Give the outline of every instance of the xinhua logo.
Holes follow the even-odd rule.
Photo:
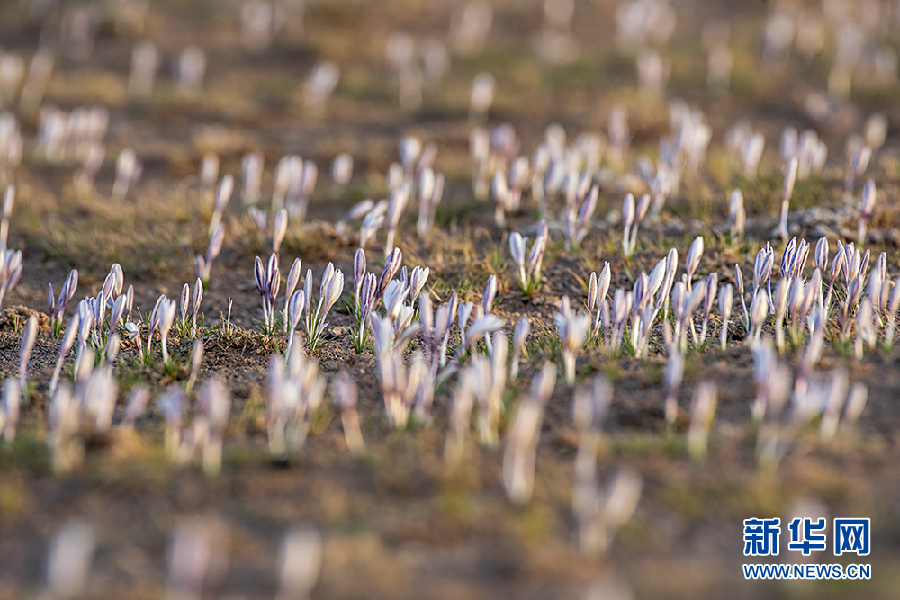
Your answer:
[[[805,556],[809,556],[814,552],[826,550],[830,540],[834,555],[853,554],[862,557],[870,554],[870,518],[837,518],[833,519],[832,539],[828,540],[827,519],[795,518],[787,526],[789,536],[787,550],[800,552]],[[748,556],[778,556],[780,549],[781,520],[777,518],[751,518],[743,520],[743,555]]]
[[[870,518],[834,518],[834,555],[839,556],[846,553],[851,553],[861,556],[867,556],[870,552]]]

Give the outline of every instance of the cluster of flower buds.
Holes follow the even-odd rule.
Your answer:
[[[4,112],[0,112],[0,184],[8,184],[13,181],[13,171],[21,162],[23,141],[19,125],[15,117],[12,113]]]
[[[526,259],[526,250],[527,238],[522,237],[518,232],[513,232],[509,239],[510,252],[516,265],[519,287],[526,296],[533,297],[541,285],[542,279],[542,266],[544,254],[549,236],[546,222],[542,220],[538,226],[536,238]]]
[[[617,472],[603,491],[595,478],[574,483],[578,488],[577,492],[573,492],[573,511],[576,522],[576,543],[581,551],[590,555],[607,553],[619,528],[630,520],[636,509],[642,492],[643,480],[638,472],[628,469],[622,469]]]
[[[506,334],[497,330],[493,335],[493,346],[495,350],[489,359],[480,355],[474,356],[468,371],[469,384],[473,386],[471,390],[478,403],[479,408],[478,427],[481,443],[489,447],[496,447],[499,443],[499,426],[502,408],[502,399],[507,380],[507,367],[506,363],[508,350]]]
[[[322,541],[321,536],[317,531],[308,528],[294,527],[286,532],[283,538],[278,559],[279,589],[275,600],[308,600],[319,576],[322,557]]]
[[[179,91],[185,98],[192,99],[197,99],[200,95],[202,91],[203,79],[206,71],[207,59],[203,50],[195,46],[184,49],[177,59],[175,67]]]
[[[386,43],[386,59],[399,84],[399,97],[401,106],[407,110],[417,110],[422,104],[423,87],[426,82],[435,83],[441,80],[447,69],[449,61],[446,49],[442,42],[435,39],[429,39],[418,49],[411,35],[405,32],[392,32]]]
[[[88,587],[88,583],[95,546],[95,535],[93,527],[85,523],[77,521],[69,521],[55,532],[51,541],[47,561],[47,581],[43,597],[55,600],[83,595]]]
[[[496,78],[488,72],[483,72],[478,74],[474,77],[471,85],[470,102],[470,119],[477,122],[483,122],[487,120],[488,113],[493,102],[496,91]]]
[[[422,237],[426,235],[434,223],[437,207],[443,197],[445,178],[443,174],[436,174],[429,166],[421,170],[418,181],[417,190],[419,209],[417,228],[418,235]]]
[[[305,316],[304,323],[306,331],[306,345],[311,350],[315,350],[321,342],[321,335],[327,325],[327,315],[342,293],[344,288],[344,276],[342,271],[334,268],[333,264],[329,263],[326,267],[320,283],[319,299],[314,312],[312,310],[312,271],[308,268],[304,284],[304,312]]]
[[[509,376],[510,380],[515,381],[518,375],[520,355],[524,352],[527,337],[530,332],[530,323],[526,317],[520,317],[516,326],[513,339],[513,355],[510,364],[510,371]]]
[[[320,375],[317,363],[307,358],[303,352],[293,352],[286,361],[281,356],[273,355],[270,362],[268,374],[269,382],[269,391],[267,405],[267,416],[269,449],[274,458],[287,459],[302,448],[310,428],[312,418],[322,401],[326,385],[324,378]]]
[[[636,210],[634,196],[630,193],[625,196],[623,204],[623,224],[624,228],[622,244],[623,253],[626,258],[632,257],[635,251],[636,245],[636,238],[639,227],[649,207],[651,197],[648,193],[643,195]]]
[[[215,193],[213,204],[213,210],[208,231],[209,235],[213,238],[221,223],[222,217],[232,195],[234,188],[234,178],[231,174],[227,174],[222,179]],[[216,156],[214,164],[205,157],[203,161],[203,169],[201,172],[201,177],[203,184],[211,189],[215,180],[215,174],[212,170],[218,171],[218,159]]]
[[[210,280],[212,263],[219,254],[221,250],[224,239],[224,228],[223,224],[219,223],[212,234],[211,240],[207,250],[205,256],[196,255],[195,260],[196,276],[202,281],[205,286],[209,285]]]
[[[159,63],[157,46],[152,41],[144,40],[134,46],[131,57],[131,68],[128,87],[128,92],[131,97],[140,98],[148,98],[152,93],[155,78]]]
[[[357,410],[357,391],[356,382],[347,374],[339,373],[331,383],[335,406],[339,409],[346,442],[349,450],[354,453],[358,453],[364,450],[364,443]]]
[[[0,255],[0,307],[1,307],[6,294],[16,286],[20,279],[22,274],[22,254],[21,250],[16,251],[10,250],[5,250]]]
[[[208,476],[215,477],[221,472],[222,450],[225,430],[227,426],[231,408],[231,401],[229,392],[223,381],[217,376],[213,376],[202,385],[199,391],[198,400],[193,412],[193,420],[177,451],[176,460],[181,463],[192,462],[199,452],[203,471]]]
[[[158,331],[159,333],[163,362],[168,365],[169,359],[167,344],[168,334],[174,323],[176,311],[176,302],[167,298],[163,293],[158,299],[150,315],[147,351],[149,356],[152,341],[153,333]]]
[[[690,290],[684,281],[674,283],[672,288],[671,301],[673,313],[673,327],[670,335],[668,328],[668,321],[664,321],[664,330],[669,348],[677,348],[684,352],[687,347],[687,334],[694,331],[693,326],[693,314],[701,305],[706,297],[707,286],[695,286]],[[695,342],[699,341],[695,335]]]
[[[640,495],[640,477],[628,471],[620,472],[605,495],[599,489],[597,473],[597,456],[602,434],[602,428],[612,396],[612,387],[604,377],[598,375],[589,389],[577,389],[573,398],[573,417],[579,432],[579,444],[572,485],[572,509],[575,520],[574,541],[581,551],[588,554],[598,554],[607,550],[617,528],[629,518],[635,507]]]
[[[380,376],[386,414],[391,424],[398,429],[406,428],[413,406],[417,406],[417,414],[427,416],[430,409],[430,403],[433,396],[435,381],[431,376],[423,355],[419,350],[413,355],[407,368],[400,353],[389,351],[379,355]],[[378,319],[382,324],[385,319]],[[381,334],[376,333],[376,340]],[[376,332],[379,325],[376,321]]]
[[[116,199],[121,200],[125,198],[129,190],[136,185],[142,173],[142,165],[138,160],[135,151],[129,148],[125,148],[120,153],[116,163],[116,176],[112,192],[112,197]]]
[[[55,337],[59,337],[61,331],[67,305],[76,292],[78,280],[78,273],[77,269],[73,269],[68,275],[58,297],[54,293],[52,283],[48,284],[49,288],[48,293],[48,302],[51,325],[51,329]]]
[[[545,406],[552,393],[556,375],[556,367],[551,363],[545,363],[533,381],[530,394],[519,406],[509,431],[504,452],[502,470],[502,481],[508,497],[515,504],[524,505],[530,500],[533,490],[535,471],[536,450],[539,439]]]
[[[9,378],[4,381],[2,393],[2,404],[0,404],[0,433],[6,442],[10,443],[14,440],[20,412],[20,407],[23,399],[22,392],[19,381],[13,378]]]
[[[777,233],[782,239],[787,240],[789,235],[787,222],[788,216],[789,203],[792,196],[797,177],[798,162],[796,157],[791,157],[787,162],[785,166],[785,173],[782,194],[781,214]]]
[[[26,391],[27,375],[27,370],[34,344],[38,335],[39,325],[36,317],[33,315],[29,317],[23,330],[19,352],[19,378],[18,382],[21,390]]]
[[[471,301],[457,305],[457,323],[460,334],[460,340],[454,362],[458,363],[468,349],[473,357],[476,353],[476,345],[479,339],[500,329],[505,322],[493,314],[484,314],[482,305],[473,304]],[[491,346],[489,342],[488,347],[490,352]],[[470,325],[470,316],[472,321]]]
[[[453,400],[449,420],[448,431],[445,443],[445,461],[450,468],[454,468],[462,461],[465,441],[469,434],[475,391],[476,387],[482,383],[479,379],[481,375],[481,369],[475,367],[475,361],[472,365],[461,372],[453,392]]]
[[[305,83],[303,94],[303,103],[305,109],[314,115],[321,115],[324,111],[328,100],[336,88],[340,78],[340,69],[334,62],[325,60],[316,64],[311,71]]]
[[[354,166],[354,159],[352,155],[347,152],[340,152],[334,159],[332,163],[330,173],[332,181],[335,186],[342,187],[347,186],[352,179]]]
[[[692,458],[699,460],[705,458],[707,451],[707,439],[715,416],[716,404],[716,387],[714,383],[708,382],[701,382],[696,386],[691,412],[691,419],[688,434],[688,450]]]
[[[50,404],[49,421],[48,446],[50,447],[51,461],[54,471],[58,473],[64,473],[79,466],[83,462],[84,450],[83,440],[78,435],[82,417],[81,405],[74,399],[68,382],[59,385],[54,395],[54,401]]]
[[[70,113],[66,113],[53,106],[41,106],[37,148],[36,153],[55,163],[63,162],[71,157],[84,161],[93,147],[100,146],[108,128],[110,119],[109,110],[103,107],[76,108]]]
[[[453,324],[457,309],[457,296],[454,291],[449,302],[441,304],[435,312],[432,306],[431,301],[428,295],[419,295],[419,322],[425,347],[426,357],[430,364],[430,369],[433,374],[437,373],[438,368],[446,366],[446,353],[450,330]]]
[[[400,221],[402,215],[408,202],[410,191],[409,185],[404,184],[392,191],[385,218],[387,222],[387,233],[384,252],[386,257],[394,247],[393,243]]]
[[[201,600],[204,595],[204,590],[219,585],[226,574],[228,563],[227,549],[229,545],[228,530],[223,524],[215,521],[196,518],[185,518],[175,525],[170,535],[168,547],[168,566],[166,586],[166,597],[181,600]]]
[[[278,266],[278,258],[276,254],[272,254],[265,265],[257,255],[255,259],[255,267],[254,271],[256,287],[262,298],[263,304],[264,332],[275,332],[275,302],[281,283],[281,275]]]
[[[732,241],[738,241],[743,237],[744,233],[746,218],[746,214],[743,201],[743,195],[740,190],[736,189],[732,193],[729,202],[729,209],[728,226]]]
[[[242,4],[240,15],[240,35],[241,45],[250,52],[257,53],[262,52],[270,48],[276,35],[284,24],[285,14],[285,8],[282,4],[263,0],[250,0]]]
[[[844,193],[848,196],[852,193],[856,183],[856,180],[866,172],[872,153],[872,149],[857,137],[855,138],[851,137],[848,141],[846,151],[847,161],[846,171],[844,181]]]
[[[568,251],[577,250],[582,240],[586,237],[589,230],[590,220],[596,208],[599,195],[598,186],[593,185],[586,195],[572,194],[566,196],[567,200],[564,210],[564,231],[566,239],[566,247]]]
[[[577,482],[594,480],[596,476],[596,462],[602,434],[602,430],[613,394],[612,386],[604,376],[596,376],[589,388],[576,388],[573,394],[573,405],[572,410],[574,423],[579,432],[579,443],[575,466],[575,477]],[[578,503],[573,500],[573,507]]]
[[[873,213],[876,201],[876,187],[873,180],[869,179],[866,183],[863,189],[859,205],[860,209],[859,225],[858,232],[858,243],[861,247],[864,243],[866,238],[867,224]]]
[[[243,187],[241,194],[241,198],[244,204],[248,206],[253,206],[257,204],[260,198],[261,190],[262,176],[264,168],[264,155],[259,150],[248,154],[244,156],[241,162],[241,176]]]
[[[588,314],[581,312],[576,313],[572,306],[568,296],[563,296],[559,311],[553,315],[562,346],[564,368],[566,382],[570,385],[575,384],[575,377],[576,357],[583,344],[591,325],[591,319]]]

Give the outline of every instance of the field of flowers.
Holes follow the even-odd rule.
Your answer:
[[[893,349],[900,298],[900,122],[898,66],[900,3],[891,1],[517,0],[430,2],[411,0],[20,0],[0,5],[0,600],[8,598],[455,598],[895,598],[900,582],[900,352]],[[837,524],[825,550],[800,553],[790,522],[869,518],[870,553],[838,556]],[[746,563],[872,565],[868,580],[748,581]],[[745,519],[781,523],[780,552],[754,557]]]

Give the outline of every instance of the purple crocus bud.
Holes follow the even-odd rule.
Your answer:
[[[526,317],[520,317],[517,323],[516,328],[514,333],[513,346],[521,351],[525,344],[526,339],[530,331],[530,323]]]
[[[54,293],[52,282],[49,283],[48,298],[48,312],[51,316],[56,315],[57,311],[57,300]]]
[[[105,305],[109,301],[112,296],[114,290],[115,284],[115,274],[111,271],[106,277],[103,284],[101,296],[98,297],[98,301]]]
[[[801,276],[807,259],[809,248],[809,244],[804,240],[802,238],[798,244],[791,262],[790,269],[790,276],[793,278],[797,278]]]
[[[859,268],[858,272],[863,279],[867,275],[870,258],[870,250],[866,250],[866,251],[862,258],[859,262]],[[858,255],[859,250],[856,254]]]
[[[266,264],[264,272],[266,293],[270,301],[273,301],[277,294],[278,289],[280,285],[280,273],[278,267],[278,260],[277,255],[272,254]]]
[[[81,596],[87,586],[95,549],[95,532],[89,524],[74,520],[66,523],[54,534],[47,562],[47,596],[56,598]]]
[[[286,283],[286,296],[290,297],[293,293],[299,281],[301,273],[301,258],[297,258],[293,261]]]
[[[182,292],[180,300],[180,304],[181,320],[182,326],[186,323],[186,319],[190,294],[190,287],[188,283],[185,283],[183,286]]]
[[[146,408],[150,396],[148,388],[144,384],[139,384],[132,389],[126,404],[125,412],[122,423],[127,426],[132,426],[138,417],[142,415]]]
[[[205,258],[205,262],[208,268],[212,262],[220,253],[224,238],[224,226],[220,223],[213,233]]]
[[[529,274],[533,276],[535,283],[540,284],[542,277],[542,263],[548,239],[548,227],[546,221],[542,219],[538,225],[537,234],[529,256],[528,267]]]
[[[203,289],[202,280],[198,277],[195,282],[193,290],[192,304],[192,308],[193,318],[195,322],[200,309],[203,295]]]
[[[23,331],[20,347],[19,381],[20,389],[24,390],[27,379],[27,368],[38,332],[39,327],[37,319],[32,315],[28,320]]]
[[[352,177],[353,167],[353,157],[345,151],[336,156],[332,164],[331,173],[332,180],[336,185],[343,186],[349,183]]]
[[[707,277],[704,310],[704,318],[708,318],[713,306],[716,297],[717,287],[717,280],[718,276],[717,273],[712,273]]]
[[[128,290],[125,295],[126,296],[125,317],[126,321],[130,319],[130,315],[132,311],[133,307],[134,292],[133,285],[129,285]]]
[[[815,249],[814,255],[816,267],[824,274],[827,270],[827,266],[829,250],[829,244],[827,238],[823,236],[817,242]]]
[[[483,297],[483,306],[482,306],[484,314],[487,315],[491,313],[491,308],[496,297],[498,289],[498,280],[496,274],[491,274],[486,285]]]
[[[876,202],[876,187],[874,182],[870,177],[864,186],[860,202],[860,219],[864,221],[868,220],[871,216]],[[861,245],[864,240],[860,240]]]
[[[304,309],[305,297],[303,290],[296,290],[291,296],[288,311],[288,319],[290,327],[289,332],[290,334],[296,329]]]
[[[597,302],[598,292],[598,281],[596,272],[591,272],[589,280],[589,284],[587,306],[588,310],[592,312],[594,309]]]
[[[629,193],[625,196],[623,203],[622,216],[626,238],[630,238],[630,234],[629,232],[635,220],[635,202],[633,194]]]
[[[115,297],[121,294],[122,289],[124,284],[124,277],[121,265],[122,264],[116,263],[112,265],[111,272],[114,276],[114,283],[113,292]]]
[[[377,288],[377,279],[374,273],[366,273],[362,281],[360,300],[360,313],[362,316],[362,325],[365,325],[365,322],[373,307]]]
[[[308,321],[311,312],[312,296],[312,280],[313,278],[311,269],[308,269],[306,275],[304,282],[304,297],[309,300],[305,302],[304,309],[305,315]]]
[[[395,247],[387,254],[379,283],[379,288],[376,294],[376,300],[380,298],[389,283],[399,269],[402,257],[400,249]]]
[[[195,273],[198,278],[202,278],[206,276],[206,265],[203,256],[197,255],[195,257]]]
[[[410,305],[413,306],[427,281],[430,270],[428,267],[423,268],[418,266],[413,269],[409,279],[410,294]]]
[[[72,299],[76,291],[78,282],[78,273],[77,269],[73,269],[68,275],[65,283],[64,288],[67,294],[64,302],[60,301],[60,305],[63,305]]]
[[[688,283],[690,288],[690,280],[697,269],[704,250],[704,241],[702,236],[698,236],[692,243],[688,252],[686,264],[686,271],[688,275]]]
[[[297,528],[293,528],[285,534],[280,548],[278,560],[279,586],[278,598],[308,598],[316,584],[319,574],[322,557],[322,540],[320,535],[316,530]]]
[[[288,220],[287,210],[281,209],[276,214],[274,222],[273,239],[273,253],[277,255],[279,251],[287,230]]]
[[[225,209],[232,195],[234,187],[234,177],[230,174],[228,174],[223,177],[217,190],[214,206],[216,212],[221,214]]]
[[[364,248],[358,248],[355,253],[354,258],[354,289],[356,297],[359,298],[360,291],[366,271],[366,262]]]
[[[261,295],[265,297],[266,293],[266,275],[265,266],[261,259],[257,256],[255,259],[255,266],[254,271],[256,287]]]
[[[666,260],[664,257],[655,265],[650,274],[648,279],[649,285],[649,292],[651,296],[657,292],[662,284],[665,277],[666,264]]]
[[[110,331],[114,331],[121,320],[127,303],[127,297],[124,295],[120,295],[114,302],[110,315]]]
[[[786,201],[790,200],[793,192],[797,177],[798,161],[796,157],[793,157],[787,162],[783,188],[783,199]]]
[[[598,278],[597,301],[601,302],[606,298],[611,280],[611,270],[608,262],[606,262]]]
[[[769,300],[766,291],[761,289],[755,295],[751,304],[751,321],[753,334],[752,339],[758,339],[761,328],[767,318],[769,311]]]
[[[797,251],[797,238],[791,238],[784,250],[784,254],[781,255],[781,277],[790,278],[791,266],[794,260],[794,256]]]
[[[838,240],[839,249],[832,262],[831,275],[831,279],[832,283],[837,280],[837,275],[846,269],[846,258],[844,252],[840,248],[841,241]]]
[[[324,270],[320,283],[319,302],[317,306],[317,315],[321,315],[321,308],[330,289],[331,280],[335,274],[335,269],[332,263],[329,263]]]
[[[730,318],[733,305],[733,286],[730,284],[726,284],[719,290],[719,309],[722,316],[723,326],[721,337],[722,346],[724,350],[727,335],[727,329]]]

